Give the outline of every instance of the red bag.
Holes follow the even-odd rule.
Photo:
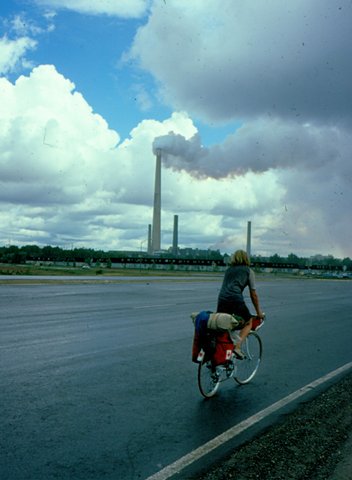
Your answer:
[[[200,337],[199,333],[198,333],[195,331],[193,339],[192,350],[192,362],[198,363],[198,356],[200,352],[202,347],[201,346]]]
[[[216,339],[216,344],[215,351],[212,357],[213,366],[215,366],[226,363],[230,359],[234,348],[234,344],[231,339],[230,335],[227,331],[222,333],[217,334]]]
[[[196,363],[200,363],[204,359],[204,355],[208,359],[213,357],[215,351],[216,341],[216,335],[212,332],[208,332],[203,335],[195,331],[193,339],[192,348],[192,361]]]

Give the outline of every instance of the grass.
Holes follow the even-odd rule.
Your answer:
[[[92,268],[70,267],[53,266],[25,265],[0,264],[0,275],[29,276],[95,276],[137,276],[172,276],[201,274],[213,274],[217,272],[173,270],[152,269],[136,268],[104,268],[100,267]]]

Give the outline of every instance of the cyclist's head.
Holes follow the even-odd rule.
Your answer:
[[[250,261],[247,254],[244,250],[236,250],[232,255],[230,261],[230,265],[245,265],[249,266],[250,265]]]

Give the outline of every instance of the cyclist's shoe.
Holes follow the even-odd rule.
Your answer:
[[[237,359],[242,360],[246,357],[245,356],[242,351],[241,351],[239,347],[238,347],[233,350],[233,352],[234,354]]]

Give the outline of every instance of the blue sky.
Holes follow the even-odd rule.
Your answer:
[[[37,35],[38,44],[29,57],[35,65],[46,64],[54,64],[59,72],[74,82],[77,90],[83,93],[88,103],[107,120],[110,127],[118,131],[122,139],[128,137],[132,128],[149,115],[152,119],[162,120],[172,114],[172,106],[164,103],[158,99],[154,76],[138,68],[135,62],[124,60],[124,54],[129,50],[136,32],[147,20],[147,13],[140,18],[122,18],[115,16],[82,14],[71,10],[55,10],[55,19],[49,21],[43,17],[43,7],[33,2],[19,0],[7,2],[3,7],[2,17],[8,20],[20,15],[23,23],[27,20],[46,30],[50,24],[55,23],[55,28],[47,35]],[[202,128],[205,144],[209,145],[220,142],[228,133],[233,132],[234,123],[212,126],[198,119],[194,122]],[[14,81],[19,72],[14,71],[8,76]],[[5,27],[2,33],[9,34],[9,29]]]
[[[117,17],[108,17],[104,15],[88,15],[69,10],[55,10],[55,18],[49,21],[43,17],[43,7],[37,5],[33,2],[19,1],[8,1],[2,8],[2,17],[9,20],[19,14],[24,21],[29,20],[46,30],[50,24],[55,23],[55,29],[49,34],[43,34],[36,36],[39,45],[31,52],[30,58],[35,65],[46,64],[54,64],[60,73],[74,82],[77,90],[83,93],[88,103],[108,121],[110,127],[118,130],[122,137],[127,137],[131,129],[144,117],[137,103],[136,96],[138,92],[134,91],[134,86],[140,84],[152,91],[154,87],[153,80],[149,75],[137,70],[127,62],[122,62],[121,58],[133,40],[137,28],[145,21],[144,17],[140,19],[121,19]],[[154,105],[153,115],[165,116],[170,114],[170,109],[159,105]],[[20,71],[15,71],[9,76],[14,81]],[[3,27],[3,34],[10,31]]]
[[[281,1],[185,0],[6,0],[0,7],[0,244],[34,244],[134,250],[146,245],[147,228],[152,219],[154,168],[153,144],[163,146],[162,199],[162,246],[167,249],[172,243],[173,214],[178,214],[180,247],[220,249],[223,254],[245,246],[247,220],[252,220],[253,253],[265,255],[295,253],[299,255],[332,254],[339,257],[352,256],[350,244],[351,166],[351,62],[350,57],[352,4],[348,1],[308,0],[285,4]]]

